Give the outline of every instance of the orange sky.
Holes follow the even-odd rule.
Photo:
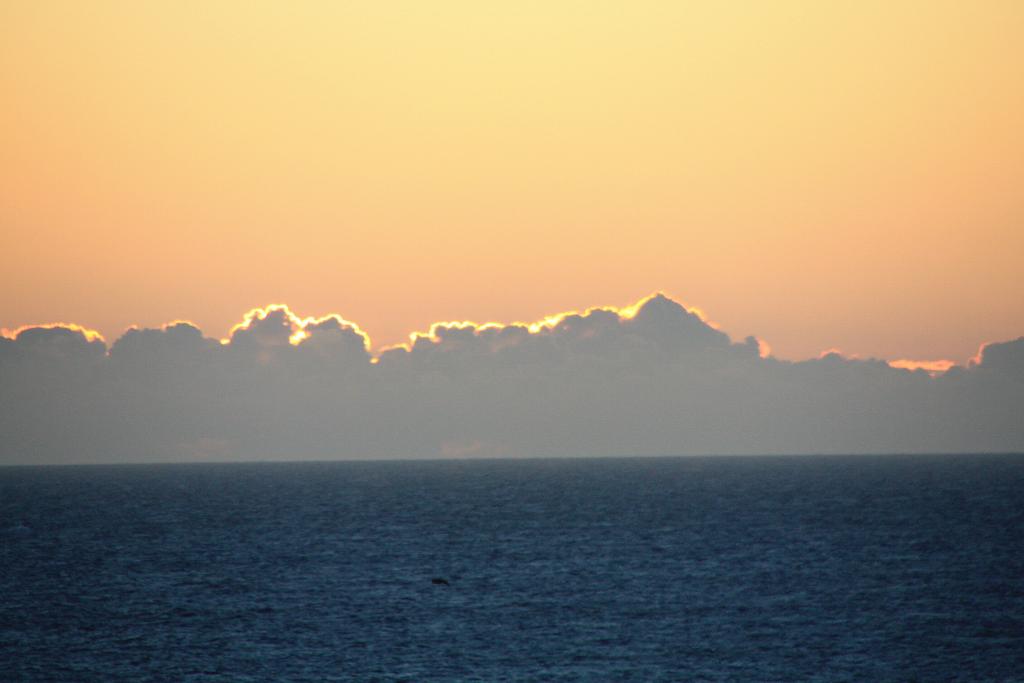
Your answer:
[[[303,317],[336,311],[365,329],[378,347],[438,320],[534,320],[563,309],[628,304],[657,289],[700,308],[735,338],[756,333],[782,358],[804,358],[831,347],[868,357],[966,360],[983,342],[1024,335],[1024,125],[1024,2],[679,2],[365,2],[31,2],[5,2],[0,10],[0,252],[4,272],[0,327],[64,319],[97,328],[112,340],[125,326],[187,318],[220,337],[252,307],[282,300]]]

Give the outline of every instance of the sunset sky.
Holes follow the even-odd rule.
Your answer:
[[[65,320],[96,328],[112,341],[129,325],[154,326],[175,319],[191,319],[211,336],[223,336],[252,307],[283,301],[303,317],[337,312],[362,326],[378,349],[438,320],[533,320],[566,309],[629,304],[657,290],[700,309],[736,339],[757,334],[782,359],[808,358],[832,347],[863,357],[966,360],[984,343],[1024,335],[1024,2],[507,2],[53,2],[37,0],[0,5],[0,328]]]

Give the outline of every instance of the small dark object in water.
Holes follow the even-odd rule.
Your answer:
[[[439,585],[450,586],[450,584],[447,580],[443,578],[436,577],[431,579],[431,583],[435,585]]]

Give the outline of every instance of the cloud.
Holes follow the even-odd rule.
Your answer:
[[[984,345],[979,352],[976,366],[980,371],[1002,374],[1007,378],[1021,380],[1024,376],[1024,336],[1015,340],[999,343],[992,343]]]
[[[303,319],[281,304],[250,310],[223,341],[206,337],[196,325],[180,321],[155,329],[130,329],[110,346],[88,329],[64,324],[23,328],[0,338],[0,463],[414,457],[559,456],[727,453],[848,453],[1024,450],[1024,339],[987,345],[964,367],[923,361],[856,359],[834,351],[801,363],[773,359],[756,337],[735,341],[697,312],[659,293],[625,308],[602,307],[559,314],[531,323],[444,322],[411,336],[408,343],[371,355],[369,338],[356,324],[336,315]]]

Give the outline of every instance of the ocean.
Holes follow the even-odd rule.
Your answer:
[[[1024,456],[825,456],[139,465],[0,468],[0,681],[736,681],[1024,680]]]

